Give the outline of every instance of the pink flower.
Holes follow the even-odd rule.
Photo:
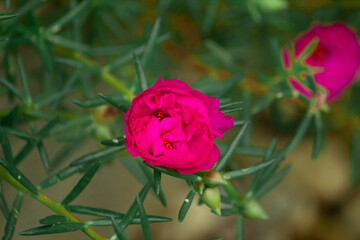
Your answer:
[[[132,156],[139,156],[148,164],[156,166],[161,166],[179,171],[182,174],[190,174],[199,171],[211,169],[219,158],[220,153],[217,147],[213,142],[214,137],[222,138],[222,133],[233,127],[233,120],[231,116],[227,116],[219,111],[219,100],[214,97],[209,97],[196,90],[193,89],[183,82],[177,79],[163,80],[160,77],[154,86],[146,90],[133,99],[130,109],[124,116],[125,124],[125,140],[126,148]]]
[[[328,24],[314,23],[309,30],[297,37],[294,41],[295,61],[311,41],[317,38],[318,43],[313,52],[309,56],[305,58],[303,63],[313,69],[315,82],[324,88],[327,93],[325,101],[330,102],[338,99],[344,89],[348,87],[356,80],[358,71],[360,64],[360,46],[356,34],[344,24],[340,23]],[[290,78],[290,85],[304,96],[311,99],[313,96],[312,92],[299,83],[297,78]],[[291,68],[291,61],[288,48],[284,48],[282,54],[284,66],[287,70]]]

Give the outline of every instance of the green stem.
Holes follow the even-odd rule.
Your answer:
[[[42,193],[35,194],[31,192],[21,184],[7,172],[7,170],[1,166],[0,167],[0,177],[6,181],[11,185],[20,191],[39,201],[41,203],[49,208],[59,215],[64,216],[71,222],[77,223],[81,223],[82,221],[76,217],[70,212],[64,208],[65,207],[48,197]],[[106,240],[106,238],[102,236],[91,228],[88,227],[83,230],[82,231],[92,239],[95,240]]]

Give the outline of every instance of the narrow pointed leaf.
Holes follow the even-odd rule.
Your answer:
[[[261,147],[252,146],[248,146],[244,147],[243,146],[239,146],[235,151],[235,154],[247,156],[258,157],[264,157],[266,153],[266,149]]]
[[[0,209],[6,219],[8,218],[9,214],[9,209],[3,194],[2,187],[2,183],[0,178]]]
[[[207,6],[203,22],[201,31],[206,35],[207,33],[208,35],[211,30],[215,21],[218,9],[219,1],[220,0],[209,0]]]
[[[77,159],[70,163],[71,166],[86,164],[90,164],[97,161],[101,161],[102,158],[108,157],[114,155],[119,152],[125,149],[125,148],[124,144],[123,146],[109,147],[104,148],[87,154]]]
[[[30,192],[35,195],[39,194],[38,193],[38,190],[17,168],[10,163],[0,158],[0,166],[1,166],[18,182]]]
[[[112,98],[111,96],[105,95],[101,93],[99,93],[100,97],[104,99],[107,102],[120,110],[125,113],[126,112],[128,111],[130,107],[129,102],[124,99],[120,100]]]
[[[1,21],[17,17],[19,15],[15,13],[1,13],[0,16],[0,21]]]
[[[360,149],[359,145],[360,141],[360,130],[357,130],[352,133],[351,149],[350,158],[350,185],[353,189],[354,188],[359,185],[360,179]]]
[[[259,171],[265,168],[271,164],[272,164],[273,161],[269,161],[265,162],[262,162],[254,165],[248,168],[235,170],[233,171],[227,172],[223,174],[224,179],[228,179],[239,178],[247,176],[254,174]]]
[[[48,173],[50,169],[50,165],[49,158],[47,152],[47,151],[43,143],[41,142],[39,143],[38,143],[37,147],[40,157],[42,161],[42,163],[47,173]]]
[[[315,124],[314,127],[315,127],[314,131],[315,136],[314,137],[314,143],[311,157],[314,161],[317,158],[321,150],[324,140],[324,135],[325,133],[324,126],[321,113],[317,113],[314,117]]]
[[[96,164],[88,170],[75,186],[72,190],[64,199],[61,204],[63,205],[67,205],[72,201],[78,196],[79,196],[81,192],[85,189],[90,182],[93,177],[99,168],[101,164],[101,162],[99,162]]]
[[[61,170],[55,174],[49,177],[40,183],[38,187],[41,189],[44,189],[52,186],[72,176],[76,173],[80,172],[86,169],[86,166],[84,165],[76,165],[72,166],[68,166]]]
[[[79,16],[89,5],[91,1],[90,0],[86,0],[82,2],[75,7],[71,9],[68,13],[51,25],[47,30],[48,32],[52,33],[56,33],[62,29],[65,25],[69,23],[75,18]]]
[[[111,218],[112,225],[117,236],[118,236],[119,240],[126,240],[128,239],[124,233],[124,232],[125,231],[120,228],[118,223],[116,223],[115,219],[112,215]]]
[[[12,0],[5,0],[5,7],[6,11],[9,11],[11,7],[11,4]]]
[[[15,136],[24,140],[29,140],[34,141],[36,140],[36,136],[31,135],[28,133],[23,131],[8,127],[2,127],[3,130],[8,134]]]
[[[71,212],[81,214],[97,216],[102,217],[112,217],[110,216],[117,217],[124,217],[125,215],[125,214],[117,212],[110,210],[99,208],[89,207],[77,205],[73,205],[71,206],[65,206],[67,207],[65,208]]]
[[[159,195],[161,190],[161,172],[155,169],[153,170],[154,172],[154,182],[156,195]]]
[[[161,188],[160,187],[159,194],[156,194],[156,187],[154,183],[154,177],[152,173],[148,167],[146,167],[142,160],[139,159],[138,163],[140,167],[147,179],[147,181],[152,183],[152,189],[155,194],[163,205],[165,208],[167,205],[167,203],[165,197]]]
[[[20,210],[21,204],[22,204],[23,196],[21,192],[19,192],[16,197],[11,210],[5,226],[4,235],[2,239],[3,240],[11,240],[13,236]]]
[[[40,235],[55,234],[59,233],[72,232],[76,231],[83,230],[87,227],[84,223],[63,223],[61,224],[54,224],[37,227],[20,232],[19,234],[23,236],[35,236]]]
[[[186,197],[179,211],[178,216],[178,221],[181,222],[183,221],[192,203],[196,192],[192,190],[191,190]]]
[[[31,102],[31,92],[28,79],[25,70],[21,56],[22,55],[18,55],[17,57],[17,61],[20,74],[20,77],[24,91],[26,101]]]
[[[102,144],[106,146],[121,146],[125,144],[125,138],[123,137],[119,137],[117,138],[116,138],[108,140],[102,140],[101,143]]]
[[[2,147],[4,156],[6,161],[11,162],[12,162],[12,152],[9,140],[3,127],[0,126],[0,143]]]
[[[237,134],[233,139],[229,147],[223,157],[219,160],[219,164],[217,165],[215,169],[220,172],[224,170],[228,162],[229,162],[233,155],[241,139],[244,134],[246,129],[247,129],[248,123],[245,123],[242,128],[240,128]]]
[[[152,30],[148,41],[146,45],[145,46],[143,54],[141,58],[141,63],[144,69],[146,69],[147,66],[152,52],[155,45],[155,42],[159,32],[160,27],[161,19],[162,18],[158,17],[155,22]]]
[[[152,238],[151,232],[148,219],[142,202],[140,199],[138,193],[136,196],[136,201],[138,208],[140,218],[141,222],[142,229],[144,237],[145,240],[151,240]]]
[[[237,215],[237,216],[235,224],[235,240],[244,240],[244,227],[243,216],[241,215]]]
[[[295,134],[283,150],[284,157],[285,156],[286,156],[292,152],[299,144],[305,136],[306,134],[313,117],[314,116],[312,112],[309,110],[303,118]]]
[[[55,215],[51,215],[49,216],[48,216],[44,218],[39,220],[39,223],[42,224],[48,225],[51,224],[59,224],[68,222],[68,220],[65,216]]]
[[[186,179],[185,180],[198,182],[202,181],[202,178],[199,176],[191,174],[181,174],[177,172],[175,172],[171,170],[161,167],[154,166],[150,165],[146,165],[149,167],[157,170],[167,175],[182,179]]]
[[[87,227],[88,226],[100,227],[107,226],[112,226],[111,217],[114,217],[117,223],[118,222],[122,220],[124,216],[119,216],[111,215],[108,217],[96,219],[93,219],[89,221],[86,222]],[[148,221],[150,223],[155,223],[170,222],[173,220],[172,219],[164,217],[159,216],[147,215]],[[141,224],[141,218],[138,216],[137,216],[133,218],[130,224],[132,225],[136,225]]]
[[[0,77],[0,83],[4,85],[6,88],[20,99],[24,99],[24,96],[17,87],[10,82],[5,79]]]
[[[85,108],[90,108],[105,105],[110,104],[103,98],[99,96],[100,97],[96,97],[88,99],[82,101],[77,99],[73,99],[71,100],[72,102],[80,107]],[[114,94],[110,95],[106,95],[107,97],[112,99],[115,102],[119,102],[123,100],[124,98],[124,97],[118,94]]]
[[[148,88],[147,83],[146,77],[145,76],[144,71],[138,58],[135,52],[134,51],[133,56],[136,70],[136,74],[138,79],[141,92],[147,89]]]
[[[291,165],[288,165],[282,169],[271,178],[257,191],[255,193],[253,196],[251,196],[252,199],[257,200],[263,196],[272,189],[280,183],[287,174],[289,171],[291,167]]]

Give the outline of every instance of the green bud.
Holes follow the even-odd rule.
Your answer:
[[[221,199],[219,190],[216,188],[207,188],[203,193],[201,196],[201,200],[213,211],[218,215],[221,216],[221,208],[220,210]]]
[[[203,181],[206,186],[211,188],[216,187],[223,184],[226,184],[226,179],[225,181],[221,173],[215,170],[210,170],[206,172],[203,177],[204,180]]]
[[[268,0],[264,1],[264,0],[257,1],[257,2],[260,8],[265,11],[272,12],[273,12],[285,9],[288,7],[287,2],[284,0]]]
[[[200,182],[196,182],[195,184],[196,190],[200,195],[202,195],[204,191],[205,187],[204,183]]]
[[[255,219],[264,220],[268,219],[268,217],[259,203],[253,200],[248,200],[244,202],[244,205],[243,214],[246,218],[251,219]]]

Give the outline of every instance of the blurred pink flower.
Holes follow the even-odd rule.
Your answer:
[[[222,138],[222,133],[233,127],[233,120],[231,116],[227,116],[219,111],[219,100],[214,97],[209,97],[196,90],[192,89],[188,85],[181,81],[176,79],[172,79],[164,81],[160,78],[153,87],[149,88],[133,99],[130,109],[124,116],[125,123],[126,147],[131,155],[141,157],[147,164],[175,169],[182,174],[190,174],[198,171],[207,170],[213,167],[220,155],[219,150],[212,140],[216,137]]]
[[[312,53],[304,59],[304,64],[309,66],[313,70],[316,83],[324,88],[327,92],[326,101],[329,102],[337,100],[340,96],[343,90],[350,86],[356,80],[358,71],[360,64],[360,46],[356,34],[348,27],[342,23],[325,24],[319,23],[314,23],[309,30],[299,35],[294,41],[295,61],[299,57],[311,41],[317,38],[318,43]],[[311,91],[298,82],[293,76],[289,81],[292,87],[298,91],[304,96],[311,99],[314,95]],[[291,61],[288,48],[284,48],[282,52],[283,64],[286,69],[291,69]]]

